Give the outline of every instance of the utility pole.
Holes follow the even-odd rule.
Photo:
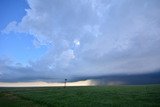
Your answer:
[[[64,86],[65,89],[66,87],[67,79],[65,79]]]

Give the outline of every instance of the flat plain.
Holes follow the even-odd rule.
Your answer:
[[[7,88],[1,87],[0,90],[0,107],[160,107],[160,85],[123,85],[119,86],[96,86],[76,87],[69,87],[63,88],[65,87],[35,87],[11,88]]]

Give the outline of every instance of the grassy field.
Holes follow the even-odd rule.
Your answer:
[[[51,87],[31,88],[0,88],[0,107],[160,107],[160,85],[148,85],[144,86],[101,86],[81,87],[69,87],[65,88],[61,87]]]

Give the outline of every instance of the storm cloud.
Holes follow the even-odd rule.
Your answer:
[[[160,70],[160,0],[119,0],[121,1],[113,0],[66,0],[27,0],[28,4],[30,8],[26,9],[26,14],[19,23],[14,21],[8,24],[2,32],[7,33],[13,32],[20,33],[27,33],[35,37],[33,44],[40,47],[45,45],[48,49],[43,56],[35,61],[30,61],[27,66],[18,65],[11,63],[4,63],[0,60],[0,81],[35,81],[39,80],[46,81],[62,81],[62,79],[67,78],[72,81],[77,77],[88,77],[108,75],[117,75],[126,74],[133,75],[151,73]]]

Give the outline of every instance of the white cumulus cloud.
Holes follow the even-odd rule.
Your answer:
[[[37,61],[28,63],[33,70],[33,76],[36,71],[36,75],[43,72],[45,76],[50,75],[57,77],[70,77],[87,75],[90,76],[98,75],[121,74],[128,74],[141,73],[152,72],[160,69],[160,9],[160,0],[119,0],[121,1],[113,0],[66,0],[28,0],[29,9],[26,9],[26,14],[20,22],[11,22],[4,30],[5,33],[8,33],[12,31],[22,33],[28,33],[36,38],[34,44],[39,46],[44,45],[49,46],[47,53],[43,55],[41,59],[37,59]]]

